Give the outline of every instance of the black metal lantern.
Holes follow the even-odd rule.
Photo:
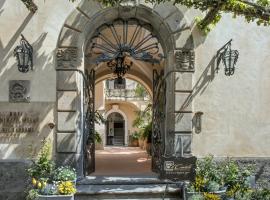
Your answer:
[[[107,61],[107,65],[113,72],[117,77],[118,81],[118,82],[122,82],[123,77],[130,69],[133,64],[133,62],[127,63],[126,58],[123,53],[120,53],[115,59],[108,62]]]
[[[22,34],[21,37],[20,45],[17,46],[14,50],[14,56],[15,56],[18,63],[17,66],[18,66],[18,70],[23,73],[27,73],[29,71],[29,67],[32,71],[33,69],[33,49],[31,45],[29,43],[25,38]]]
[[[223,46],[218,52],[218,66],[221,60],[225,67],[225,74],[226,76],[230,76],[234,74],[235,70],[235,66],[237,62],[239,56],[239,52],[237,50],[233,50],[232,51],[231,46],[232,38],[228,43]]]

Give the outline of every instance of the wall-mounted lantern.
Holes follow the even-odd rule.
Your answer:
[[[17,62],[18,70],[23,73],[27,73],[29,70],[29,69],[33,70],[33,49],[32,47],[22,34],[21,35],[22,39],[21,37],[20,45],[17,46],[14,50],[14,57],[16,57]]]
[[[202,118],[203,112],[199,111],[200,112],[196,112],[193,119],[193,125],[195,129],[195,133],[199,134],[201,132],[202,128]]]
[[[234,74],[235,70],[235,66],[237,62],[239,56],[239,52],[237,50],[233,50],[231,49],[231,45],[232,39],[222,47],[217,53],[217,70],[221,61],[222,61],[223,64],[225,68],[225,74],[226,76],[230,76]]]

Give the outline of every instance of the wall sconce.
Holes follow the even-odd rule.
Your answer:
[[[221,61],[222,61],[225,68],[225,74],[226,76],[230,76],[234,74],[235,70],[235,66],[237,62],[239,56],[239,52],[237,50],[233,50],[231,49],[231,45],[232,39],[224,45],[219,51],[218,49],[217,56],[217,70],[219,70],[219,65]]]
[[[23,73],[25,73],[29,71],[29,67],[32,71],[33,69],[33,49],[32,47],[22,34],[21,35],[22,39],[21,37],[20,45],[19,45],[15,48],[13,53],[16,58],[17,62],[18,62],[17,67],[18,65],[18,70]]]
[[[194,120],[193,121],[195,129],[195,133],[199,134],[201,132],[202,128],[202,118],[203,112],[199,111],[200,112],[196,112],[194,116]]]

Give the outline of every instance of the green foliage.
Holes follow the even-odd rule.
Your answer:
[[[223,184],[222,174],[220,165],[215,161],[214,160],[212,155],[206,157],[201,160],[198,160],[196,164],[196,176],[200,177],[204,177],[203,178],[206,184],[209,184],[209,182],[214,182],[222,186]]]
[[[136,97],[145,97],[145,96],[147,93],[146,89],[140,84],[137,84],[135,89],[135,93]]]
[[[145,127],[146,126],[151,122],[152,118],[152,105],[150,102],[145,109],[141,111],[136,112],[136,117],[133,122],[132,125],[132,126],[140,129],[144,129]]]
[[[230,159],[226,159],[225,161],[215,161],[213,156],[211,155],[197,161],[196,166],[196,177],[194,182],[190,184],[187,188],[189,192],[200,192],[205,194],[205,199],[216,199],[220,197],[212,195],[215,191],[224,190],[224,188],[227,188],[227,196],[235,199],[236,200],[251,200],[252,191],[249,183],[249,179],[252,174],[253,170],[253,166],[241,167],[237,164],[237,162]]]
[[[234,161],[229,159],[222,165],[224,165],[222,169],[224,174],[223,176],[224,180],[225,183],[228,189],[227,190],[228,196],[236,198],[236,197],[240,198],[249,198],[246,196],[250,196],[250,189],[249,178],[252,174],[254,170],[253,166],[249,166],[240,168],[236,161]]]
[[[203,33],[207,34],[220,20],[223,13],[232,13],[234,17],[239,16],[244,16],[247,22],[255,21],[259,25],[263,24],[264,26],[270,25],[270,13],[268,9],[270,2],[269,0],[258,0],[254,2],[246,0],[145,0],[146,2],[156,4],[163,3],[169,1],[175,4],[183,5],[189,8],[194,8],[206,13],[205,17],[197,23],[198,27]],[[106,6],[117,6],[126,1],[124,0],[97,0]]]
[[[45,138],[42,142],[42,145],[41,150],[36,161],[35,159],[28,170],[27,170],[30,177],[33,177],[37,179],[46,178],[48,179],[51,178],[52,171],[55,169],[55,165],[53,161],[51,159],[51,153],[52,155],[51,148],[51,144],[50,140],[46,141]]]
[[[134,140],[138,140],[141,136],[140,132],[136,131],[131,134],[131,138]]]
[[[30,190],[29,191],[27,197],[26,195],[26,200],[36,200],[38,197],[38,190],[36,189],[32,189]]]
[[[141,138],[146,139],[150,142],[151,141],[152,131],[152,121],[146,125],[142,130],[141,134]]]
[[[62,166],[58,168],[57,168],[54,173],[53,178],[53,180],[58,181],[72,181],[76,180],[76,173],[75,169],[70,167],[71,166]]]
[[[201,194],[194,194],[189,198],[187,199],[194,200],[205,200],[203,195]]]
[[[96,131],[95,132],[95,143],[101,144],[102,143],[102,139],[100,134]]]
[[[254,191],[251,195],[251,200],[270,200],[270,190],[266,188],[261,188],[263,189],[258,189]]]

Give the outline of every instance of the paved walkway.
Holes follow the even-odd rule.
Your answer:
[[[137,175],[155,175],[151,170],[151,159],[144,150],[142,150],[138,147],[105,147],[105,150],[96,150],[96,172],[90,175],[96,176],[94,175],[116,176]]]

